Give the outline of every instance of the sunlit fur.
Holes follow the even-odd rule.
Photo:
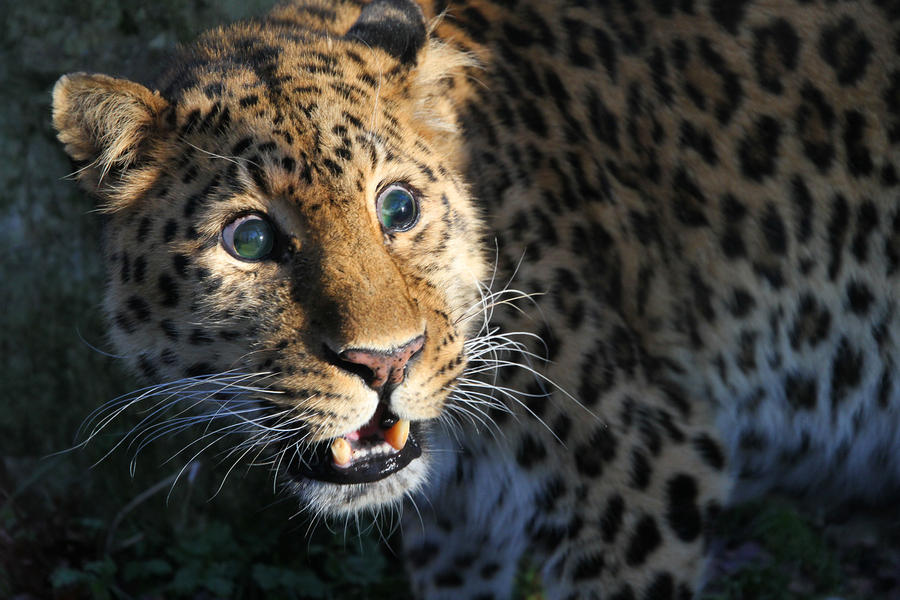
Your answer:
[[[281,476],[305,446],[355,430],[370,420],[379,399],[359,377],[333,366],[322,353],[324,345],[337,352],[347,348],[391,349],[424,332],[426,345],[390,398],[392,411],[410,421],[460,417],[487,423],[483,407],[502,403],[464,373],[469,359],[473,374],[505,365],[491,354],[520,348],[516,342],[483,328],[476,318],[498,298],[482,290],[487,262],[481,251],[482,226],[457,170],[458,143],[449,84],[473,66],[472,58],[438,41],[428,42],[408,69],[382,50],[335,36],[304,35],[277,13],[282,25],[246,23],[211,32],[181,54],[152,91],[138,84],[98,75],[74,74],[61,78],[54,91],[54,123],[72,158],[80,163],[76,176],[98,199],[107,216],[106,252],[109,275],[106,303],[114,346],[153,386],[110,403],[86,425],[91,435],[133,404],[145,412],[127,442],[137,451],[157,438],[194,426],[202,432],[183,453],[199,453],[223,437],[233,441],[228,459],[265,463]],[[430,456],[426,430],[422,457],[390,478],[370,485],[340,486],[302,479],[289,484],[315,513],[342,513],[393,502],[418,488],[428,475]],[[278,258],[253,263],[236,260],[219,243],[220,231],[237,216],[251,211],[265,214],[282,234]],[[420,202],[420,220],[410,232],[384,234],[375,213],[376,193],[395,181],[415,189]],[[233,62],[235,56],[278,53],[276,73]],[[457,399],[444,411],[449,394]]]

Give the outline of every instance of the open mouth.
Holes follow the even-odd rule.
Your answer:
[[[383,404],[379,404],[371,419],[360,429],[317,444],[304,453],[302,460],[295,463],[293,469],[299,476],[339,484],[368,483],[380,480],[406,467],[412,460],[421,456],[421,449],[412,430],[414,425],[391,414]]]

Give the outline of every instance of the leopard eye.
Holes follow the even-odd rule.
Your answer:
[[[376,201],[376,209],[379,220],[386,232],[399,232],[411,229],[416,223],[418,219],[418,201],[410,191],[398,184],[392,184],[379,194]]]
[[[223,247],[234,257],[242,260],[257,261],[266,258],[271,252],[274,246],[275,234],[273,226],[263,217],[257,214],[248,214],[235,219],[224,227],[221,238]]]

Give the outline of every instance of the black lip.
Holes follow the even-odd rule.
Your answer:
[[[421,448],[412,430],[403,449],[396,453],[384,456],[375,456],[342,468],[334,465],[330,448],[331,440],[316,444],[309,452],[305,453],[302,460],[292,464],[292,472],[300,477],[338,484],[350,484],[369,483],[381,480],[404,468],[413,460],[421,456]]]

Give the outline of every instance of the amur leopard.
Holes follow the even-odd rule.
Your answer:
[[[900,483],[900,315],[900,8],[889,1],[738,0],[497,1],[306,0],[278,7],[266,18],[213,30],[182,49],[151,87],[94,73],[62,76],[53,92],[53,122],[86,188],[106,214],[107,309],[113,343],[152,387],[109,405],[94,424],[100,427],[127,405],[198,406],[205,431],[244,432],[238,451],[272,464],[280,481],[313,513],[339,516],[414,501],[403,543],[414,592],[426,598],[507,598],[523,551],[539,566],[547,598],[686,599],[702,587],[708,526],[725,504],[776,489],[817,502],[891,499]],[[137,436],[176,429],[183,423],[160,409]]]

